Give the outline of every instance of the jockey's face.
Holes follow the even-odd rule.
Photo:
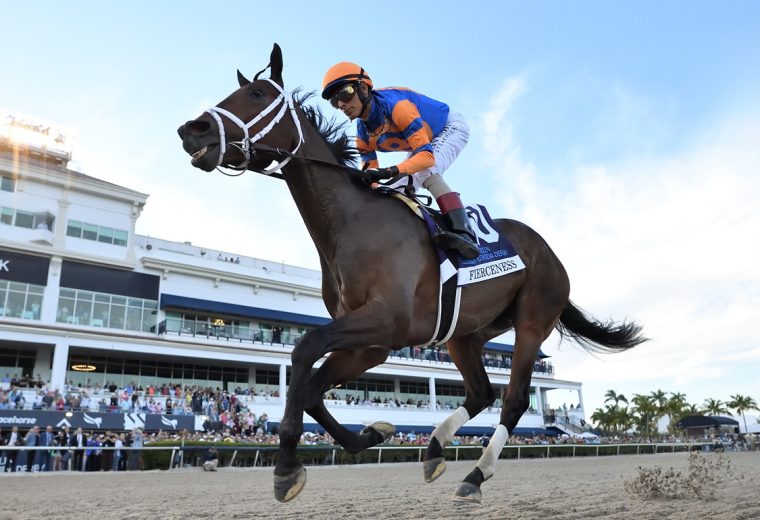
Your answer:
[[[351,121],[358,117],[362,117],[363,106],[360,98],[367,94],[366,86],[360,82],[357,86],[361,90],[362,96],[359,95],[359,92],[355,92],[348,100],[344,101],[338,97],[336,107],[344,113]]]

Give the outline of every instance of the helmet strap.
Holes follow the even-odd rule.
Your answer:
[[[357,83],[357,95],[362,105],[362,110],[360,114],[360,117],[366,113],[364,112],[368,112],[368,106],[372,98],[369,85],[368,87],[365,82],[359,81]],[[362,91],[361,84],[368,90],[366,94]]]

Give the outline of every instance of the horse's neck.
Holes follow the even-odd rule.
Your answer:
[[[303,124],[305,142],[299,151],[299,155],[323,161],[335,162],[335,168],[325,164],[315,162],[294,160],[284,167],[285,178],[295,203],[320,253],[327,258],[331,257],[338,240],[346,226],[351,224],[347,215],[353,212],[356,205],[360,204],[361,196],[356,197],[359,190],[341,170],[327,145],[311,124]]]

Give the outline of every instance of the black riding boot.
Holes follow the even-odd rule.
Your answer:
[[[450,211],[443,216],[452,231],[441,230],[434,238],[435,243],[442,248],[456,250],[464,259],[476,259],[479,255],[479,248],[478,248],[475,234],[470,225],[465,208],[457,208]]]

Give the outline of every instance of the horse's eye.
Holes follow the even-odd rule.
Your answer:
[[[259,98],[264,97],[264,94],[262,90],[258,89],[252,89],[250,95],[254,98]]]

